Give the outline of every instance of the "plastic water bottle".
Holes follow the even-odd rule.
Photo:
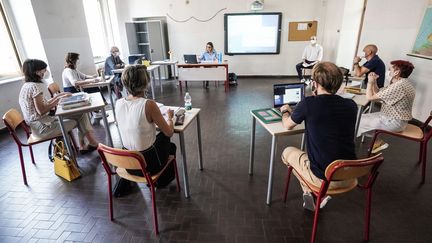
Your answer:
[[[218,63],[222,63],[222,52],[221,52],[219,53],[218,54]]]
[[[192,109],[192,105],[191,101],[192,99],[189,93],[187,91],[184,97],[185,105],[185,110],[190,110]]]

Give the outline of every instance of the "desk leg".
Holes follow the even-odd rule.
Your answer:
[[[113,100],[112,94],[110,86],[110,84],[106,87],[108,87],[108,92],[110,99],[112,109],[114,117],[114,121],[116,122],[116,117],[115,108],[115,104]]]
[[[199,169],[202,170],[203,170],[203,164],[202,153],[202,149],[201,134],[200,121],[199,112],[197,115],[197,129],[198,141],[199,157]]]
[[[151,73],[151,80],[150,78],[151,85],[152,99],[155,100],[154,86],[155,84],[154,85],[155,80],[154,82],[155,77],[154,79],[154,75],[153,71],[149,73]]]
[[[354,138],[358,137],[357,136],[358,131],[359,127],[359,125],[362,113],[363,113],[364,107],[362,106],[360,106],[357,113],[357,116],[355,128]]]
[[[108,139],[108,143],[110,147],[113,147],[113,143],[111,135],[109,126],[106,114],[105,108],[103,108],[101,109],[102,113],[103,116],[102,116],[104,123],[106,131],[106,132]]]
[[[226,73],[225,88],[225,92],[227,92],[228,91],[229,81],[228,67],[226,67]]]
[[[76,164],[78,167],[78,165],[75,154],[74,150],[72,148],[69,140],[67,131],[65,129],[63,121],[63,117],[62,116],[58,116],[59,123],[63,136],[67,151],[68,151],[68,153]]]
[[[272,136],[272,142],[270,160],[269,172],[268,181],[267,197],[266,201],[267,205],[269,205],[271,204],[272,192],[273,181],[274,167],[274,163],[276,148],[277,147],[276,142],[276,136]]]
[[[301,148],[299,148],[303,151],[305,151],[305,134],[306,130],[302,135]]]
[[[250,152],[249,169],[249,175],[253,175],[253,171],[254,157],[255,137],[256,120],[254,116],[252,116],[252,122],[251,137]]]
[[[163,87],[161,77],[161,71],[160,70],[161,66],[159,66],[158,69],[158,78],[160,86],[161,91],[161,95],[163,92]]]
[[[185,197],[188,198],[190,197],[189,187],[188,174],[187,167],[186,152],[185,150],[184,135],[182,131],[180,134],[179,132],[180,143],[181,153],[183,158],[182,160],[183,164],[182,169],[183,167],[183,175],[184,185]]]

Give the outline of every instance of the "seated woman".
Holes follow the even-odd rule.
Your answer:
[[[149,82],[149,78],[145,66],[139,65],[127,66],[122,75],[122,81],[129,94],[127,97],[117,100],[115,108],[117,116],[117,122],[124,148],[131,150],[140,151],[144,156],[147,163],[147,170],[152,175],[158,173],[165,165],[168,159],[169,155],[176,155],[176,145],[170,142],[170,138],[174,132],[173,117],[174,113],[171,109],[167,111],[167,116],[168,120],[166,121],[155,101],[145,98],[145,91]],[[174,178],[174,167],[172,166],[163,173],[156,184],[158,188],[168,185]],[[120,196],[127,193],[128,187],[121,184],[126,184],[126,180],[120,179],[116,187],[114,194],[116,196]],[[128,170],[129,173],[136,175],[143,176],[141,170]],[[160,132],[156,131],[156,126],[159,128]]]
[[[212,61],[216,61],[217,59],[217,53],[215,50],[212,42],[208,42],[206,45],[206,50],[200,57],[200,62],[205,61],[207,62]],[[207,81],[205,81],[205,88],[208,89],[209,82]]]
[[[56,134],[62,134],[58,120],[54,117],[49,116],[49,112],[52,108],[56,107],[62,97],[70,96],[70,93],[61,93],[46,101],[42,91],[47,89],[42,80],[48,78],[50,74],[47,68],[47,64],[43,61],[35,59],[27,59],[23,64],[22,70],[25,78],[25,82],[21,89],[19,96],[19,102],[25,121],[30,127],[33,134],[38,137],[45,138],[50,137]],[[79,129],[80,151],[83,153],[95,150],[98,143],[93,134],[91,125],[86,115],[78,115],[70,117],[64,121],[66,131],[71,131],[77,124]],[[89,143],[86,147],[84,143],[84,136],[88,139]]]
[[[381,111],[375,113],[363,114],[360,121],[359,128],[357,136],[366,135],[371,135],[368,132],[378,129],[389,130],[387,131],[398,132],[403,131],[406,127],[408,123],[412,118],[412,108],[415,95],[415,88],[408,79],[414,68],[413,64],[407,61],[399,60],[395,60],[390,63],[391,65],[387,75],[391,79],[389,85],[380,89],[378,88],[377,83],[378,76],[372,71],[368,76],[368,80],[366,92],[366,96],[369,101],[381,101],[382,103]],[[371,152],[375,153],[388,147],[388,144],[379,141],[373,146],[377,149]]]

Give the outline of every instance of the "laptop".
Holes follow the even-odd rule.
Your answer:
[[[198,63],[197,58],[195,54],[191,55],[193,54],[186,54],[185,53],[184,58],[185,63],[190,64],[196,64]]]
[[[274,110],[279,111],[279,115],[280,113],[279,108],[287,104],[291,107],[292,111],[298,103],[304,99],[305,95],[305,84],[303,83],[289,83],[287,84],[274,84],[273,87]]]

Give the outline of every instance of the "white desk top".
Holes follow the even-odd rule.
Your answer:
[[[274,136],[289,135],[299,134],[304,133],[305,127],[304,128],[304,123],[298,125],[291,130],[289,130],[286,128],[284,128],[281,121],[267,124],[261,121],[255,114],[250,111],[251,115],[255,117],[255,118],[270,134]]]
[[[82,88],[86,88],[99,87],[108,86],[114,77],[114,75],[111,75],[109,78],[104,81],[97,82],[93,83],[85,84],[86,85],[81,85]]]
[[[147,67],[147,72],[150,72],[160,67],[160,65],[151,65]],[[115,69],[111,71],[115,74],[117,73],[121,73],[123,72],[125,68],[121,68],[119,69]],[[139,63],[138,65],[140,65]]]
[[[186,111],[185,114],[185,119],[183,125],[180,125],[174,126],[174,132],[177,133],[183,132],[191,123],[199,113],[200,112],[200,108],[192,108],[192,110]],[[164,113],[163,111],[169,108],[170,109],[174,111],[176,111],[180,108],[182,108],[183,107],[169,106],[162,106],[161,109],[162,115],[164,115]]]
[[[153,61],[151,62],[153,66],[154,65],[173,65],[178,63],[178,61],[176,60],[163,60],[161,61]]]
[[[99,110],[106,105],[105,104],[102,98],[101,93],[97,92],[99,93],[93,93],[89,94],[91,102],[91,104],[87,106],[79,107],[71,109],[65,110],[64,111],[60,105],[57,106],[56,114],[54,115],[59,116],[66,116],[70,115],[75,114],[85,113],[97,110]]]
[[[369,102],[366,97],[366,90],[364,89],[362,89],[362,93],[365,93],[363,94],[355,94],[355,95],[352,99],[357,105],[362,106],[366,106]],[[337,94],[341,94],[346,93],[345,88],[345,84],[343,83],[337,93]]]

